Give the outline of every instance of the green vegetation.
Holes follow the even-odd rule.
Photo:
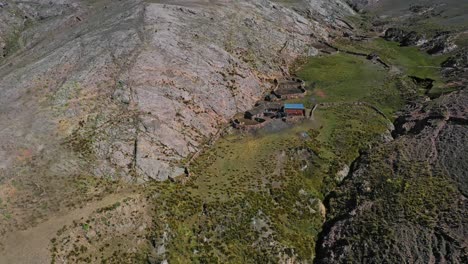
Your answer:
[[[88,232],[90,228],[89,224],[85,223],[82,224],[82,229],[87,232],[87,230]]]
[[[442,62],[446,60],[448,55],[432,56],[423,52],[419,51],[417,47],[400,47],[398,43],[394,42],[390,42],[380,38],[378,38],[371,41],[358,43],[345,40],[341,40],[337,43],[340,48],[350,51],[369,53],[376,53],[381,57],[383,61],[399,68],[404,75],[415,76],[422,78],[430,78],[440,82],[441,78],[440,73],[438,68]]]
[[[433,227],[435,225],[438,218],[438,214],[442,211],[450,209],[452,203],[457,198],[457,192],[455,187],[449,182],[442,177],[425,176],[427,177],[418,177],[410,179],[404,178],[405,185],[402,192],[397,193],[396,199],[398,202],[396,210],[404,209],[406,219],[408,219],[416,224]]]
[[[157,199],[165,201],[160,209],[156,209],[160,220],[165,220],[173,234],[168,246],[169,258],[174,263],[201,262],[233,262],[262,263],[270,261],[277,262],[284,250],[291,248],[305,260],[313,258],[315,240],[324,217],[319,213],[318,190],[314,188],[316,180],[300,171],[301,162],[288,159],[298,155],[296,148],[304,148],[304,141],[300,139],[299,131],[307,131],[313,127],[314,123],[305,123],[278,133],[267,133],[260,135],[233,135],[225,137],[213,148],[200,157],[191,171],[196,177],[185,186],[173,185],[156,188],[160,193]],[[161,226],[158,230],[164,231],[167,227]]]
[[[382,111],[389,119],[393,119],[395,111],[402,108],[408,100],[427,92],[435,93],[442,88],[442,80],[439,66],[448,56],[431,56],[421,52],[416,47],[401,47],[396,43],[378,39],[372,41],[359,43],[343,40],[338,41],[337,45],[340,49],[368,54],[374,53],[379,55],[383,61],[393,66],[390,70],[373,63],[363,57],[342,53],[309,59],[303,66],[295,69],[295,74],[307,81],[310,91],[319,103],[366,102]],[[434,87],[431,91],[427,91],[425,87],[419,87],[409,76],[415,76],[422,79],[427,78],[434,80]],[[310,107],[313,103],[307,98],[302,100],[296,100],[304,103]]]
[[[4,50],[3,51],[3,56],[7,57],[8,56],[12,54],[21,48],[23,44],[21,40],[21,36],[20,32],[16,31],[17,32],[11,33],[9,37],[7,37]]]
[[[337,103],[331,106],[319,108],[316,112],[315,119],[275,130],[267,128],[248,134],[235,133],[225,136],[213,147],[202,155],[191,168],[192,177],[186,185],[164,184],[154,186],[155,198],[161,205],[156,209],[155,236],[161,239],[166,231],[171,234],[166,246],[168,259],[173,263],[202,262],[260,263],[281,261],[288,258],[288,251],[304,261],[314,258],[315,241],[324,219],[321,201],[326,193],[335,187],[338,182],[334,175],[357,157],[360,150],[377,141],[380,135],[387,130],[388,120],[372,108],[353,103],[370,97],[382,83],[366,80],[377,74],[384,80],[386,72],[366,61],[344,55],[336,57],[311,59],[300,74],[324,83],[328,81],[327,71],[338,68],[342,70],[330,85],[326,85],[329,96],[322,101]],[[314,69],[316,60],[324,62],[319,69]],[[355,87],[348,88],[345,83],[347,78]],[[349,64],[355,65],[356,59],[359,66],[348,70]],[[346,93],[350,88],[355,94]],[[317,77],[323,72],[322,78]],[[328,58],[333,62],[327,63]]]
[[[117,202],[109,206],[101,208],[96,211],[98,213],[102,213],[108,211],[112,211],[116,209],[121,206],[121,203],[119,202]]]
[[[309,82],[313,82],[316,86],[314,89],[318,102],[350,102],[357,101],[365,97],[370,96],[374,89],[380,86],[385,79],[387,74],[385,70],[374,65],[363,58],[345,54],[338,54],[331,56],[327,56],[310,59],[297,73],[299,77]]]
[[[276,164],[281,157],[277,157],[281,151],[287,151],[292,148],[302,146],[299,133],[313,128],[317,128],[317,123],[311,122],[306,122],[301,124],[275,133],[264,132],[257,135],[244,135],[238,134],[230,135],[220,140],[214,148],[207,152],[194,165],[192,169],[195,174],[200,176],[194,182],[200,186],[198,193],[209,200],[211,195],[215,199],[224,200],[228,198],[228,194],[221,191],[232,186],[238,186],[242,188],[250,188],[258,186],[257,181],[261,180],[264,175],[268,175],[277,172]],[[233,190],[232,195],[239,195]],[[211,193],[208,197],[207,192]]]
[[[310,107],[313,103],[311,97],[324,104],[315,111],[314,118],[291,126],[279,123],[281,128],[266,128],[250,133],[232,133],[224,136],[210,149],[204,152],[190,168],[191,178],[183,180],[185,184],[164,183],[154,184],[148,197],[154,197],[158,205],[155,210],[155,226],[153,235],[167,250],[159,260],[167,259],[172,263],[208,263],[212,262],[251,263],[280,262],[294,253],[298,260],[310,260],[314,258],[315,240],[324,221],[322,199],[338,185],[337,173],[359,156],[359,151],[377,144],[389,126],[389,118],[405,104],[406,100],[424,92],[410,79],[401,74],[395,74],[363,58],[346,54],[336,54],[331,56],[311,58],[295,72],[308,83],[310,97],[290,101],[306,103]],[[390,42],[385,58],[394,58],[391,62],[403,62],[402,70],[419,70],[417,62],[402,58],[407,55],[419,60],[424,65],[435,63],[409,49],[404,51]],[[434,77],[432,70],[423,69],[417,74]],[[388,230],[377,228],[367,232],[384,233]]]
[[[2,198],[0,198],[0,213],[3,217],[3,219],[8,220],[9,220],[13,217],[12,216],[10,212],[8,212],[6,203],[4,202]],[[2,220],[1,217],[0,220]]]
[[[318,117],[327,122],[320,131],[318,139],[324,147],[320,150],[324,153],[324,157],[328,157],[332,161],[348,164],[358,156],[358,151],[364,149],[388,129],[389,122],[376,112],[368,107],[343,104],[332,108],[328,108],[318,112]]]
[[[358,114],[355,120],[346,115],[348,121],[324,123],[320,129],[315,122],[306,122],[276,133],[262,133],[258,135],[229,135],[200,157],[192,168],[193,179],[185,185],[164,183],[154,186],[154,196],[159,205],[156,209],[155,230],[154,236],[161,238],[166,231],[171,234],[167,246],[167,258],[173,263],[202,262],[258,263],[271,262],[278,262],[286,252],[293,252],[302,260],[309,260],[314,258],[315,241],[324,219],[320,201],[325,193],[337,183],[333,176],[345,164],[357,157],[359,149],[385,130],[386,120],[367,108],[357,107]],[[337,111],[343,114],[354,106],[344,106],[338,110],[326,109],[319,119],[333,115]],[[301,171],[303,165],[308,164],[308,169]],[[376,122],[365,122],[369,119],[376,118]],[[303,132],[308,136],[305,140]],[[343,161],[337,164],[335,160]]]
[[[303,66],[296,73],[307,82],[311,92],[317,103],[343,103],[366,102],[376,107],[384,113],[387,117],[391,119],[394,112],[402,107],[407,99],[413,97],[418,93],[416,85],[408,78],[398,75],[393,75],[383,68],[378,66],[363,58],[347,54],[337,54],[329,56],[312,58]],[[310,99],[306,98],[303,102],[311,107]]]

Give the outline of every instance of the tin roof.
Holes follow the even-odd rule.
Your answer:
[[[302,104],[285,104],[284,107],[286,109],[301,109],[301,110],[305,109],[304,105]]]

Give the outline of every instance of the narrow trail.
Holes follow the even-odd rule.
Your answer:
[[[109,195],[99,201],[89,203],[81,208],[73,210],[63,215],[52,217],[48,220],[32,228],[26,230],[7,233],[4,237],[0,238],[0,243],[3,243],[4,247],[3,251],[0,251],[0,264],[47,264],[51,262],[50,249],[49,245],[52,238],[56,235],[57,231],[65,225],[72,224],[74,220],[79,220],[82,218],[86,218],[90,215],[97,209],[111,205],[127,197],[132,197],[137,195],[129,193],[118,193]]]

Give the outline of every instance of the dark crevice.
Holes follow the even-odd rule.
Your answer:
[[[316,256],[314,260],[314,264],[324,263],[321,259],[326,259],[326,251],[322,247],[326,240],[326,235],[330,233],[331,229],[339,222],[347,220],[350,216],[349,212],[350,212],[357,207],[357,199],[356,194],[352,194],[354,195],[347,201],[346,208],[349,209],[347,213],[335,216],[331,219],[326,219],[321,231],[318,235],[315,251],[316,251]],[[347,183],[353,175],[355,171],[359,168],[359,164],[361,164],[363,160],[363,157],[367,155],[367,152],[361,152],[359,157],[357,158],[351,163],[350,168],[351,168],[347,176],[337,185],[335,189],[337,189]],[[324,201],[324,205],[328,212],[331,208],[330,201],[335,198],[338,198],[338,195],[336,191],[332,191],[326,195]],[[335,244],[339,246],[346,244],[345,240]]]
[[[134,142],[133,154],[133,158],[132,167],[133,171],[135,171],[137,166],[137,161],[138,145],[138,137],[135,137]]]
[[[434,82],[436,81],[430,78],[422,78],[415,76],[407,76],[412,79],[414,83],[422,88],[426,90],[425,94],[428,95],[433,87],[434,87]]]
[[[446,121],[455,125],[468,125],[468,119],[464,118],[455,117],[451,117]]]

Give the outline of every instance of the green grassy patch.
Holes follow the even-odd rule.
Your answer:
[[[387,74],[384,69],[370,63],[363,58],[345,54],[336,54],[336,55],[312,58],[297,72],[300,78],[316,84],[315,91],[320,91],[323,93],[314,93],[319,102],[349,102],[356,101],[370,95],[373,89],[381,85]]]
[[[388,70],[379,65],[375,64],[363,57],[342,53],[326,56],[311,58],[302,66],[296,68],[294,73],[308,82],[309,91],[316,100],[311,100],[307,98],[295,101],[304,103],[310,107],[315,103],[355,102],[359,101],[369,103],[381,110],[388,118],[393,119],[393,114],[404,106],[406,101],[427,92],[423,87],[419,87],[407,76],[415,76],[421,78],[428,78],[434,80],[434,86],[431,92],[443,89],[443,82],[439,67],[442,62],[446,60],[448,55],[431,56],[420,51],[415,47],[400,47],[398,43],[386,41],[382,39],[377,39],[367,42],[352,42],[345,40],[339,40],[336,44],[340,49],[368,54],[375,53],[381,56],[382,60],[394,68]]]
[[[341,40],[336,43],[338,46],[346,50],[358,52],[371,53],[375,53],[379,55],[383,61],[399,69],[400,75],[413,76],[421,78],[428,78],[434,80],[433,88],[428,93],[432,95],[436,95],[444,92],[448,92],[446,87],[444,85],[444,81],[440,72],[440,67],[443,62],[447,60],[450,54],[432,56],[426,53],[419,51],[417,47],[400,47],[398,43],[394,42],[390,42],[380,38],[367,42],[351,42],[347,40]],[[394,85],[395,76],[391,78],[394,80],[385,80],[386,85],[390,86]],[[384,98],[390,99],[395,102],[398,102],[395,97],[389,97],[386,93]],[[406,81],[404,86],[409,88],[409,83]],[[385,93],[390,90],[384,89]],[[404,97],[409,98],[406,94]]]
[[[322,111],[318,111],[317,115],[325,122],[320,132],[318,139],[325,147],[320,149],[325,153],[325,157],[328,157],[333,160],[337,160],[345,164],[349,163],[359,155],[358,151],[363,149],[377,137],[383,133],[388,129],[388,121],[373,110],[365,106],[341,105],[336,107],[324,109]]]
[[[305,122],[297,126],[275,133],[262,133],[254,135],[244,135],[236,134],[225,137],[218,142],[215,147],[206,152],[197,162],[193,168],[193,172],[198,176],[194,183],[199,186],[196,192],[204,199],[226,199],[228,195],[241,195],[236,193],[236,189],[244,190],[256,187],[263,176],[274,173],[282,152],[294,147],[298,147],[302,145],[299,134],[302,132],[318,126],[317,122]],[[232,189],[228,192],[222,191],[226,189]]]
[[[343,103],[366,102],[376,107],[384,113],[388,118],[392,119],[395,111],[402,108],[408,99],[426,91],[419,91],[415,84],[408,78],[402,75],[395,75],[390,73],[382,67],[369,61],[364,58],[342,53],[334,55],[314,58],[309,59],[307,63],[297,70],[296,74],[307,82],[308,86],[310,87],[309,92],[315,100],[308,98],[295,101],[300,101],[311,107],[315,103]]]
[[[441,63],[447,59],[448,55],[432,56],[423,52],[419,51],[417,47],[400,47],[398,43],[394,42],[390,42],[380,38],[378,38],[371,41],[358,43],[345,40],[341,40],[336,43],[339,47],[347,50],[368,53],[376,53],[387,63],[391,64],[399,68],[405,75],[416,76],[422,78],[430,78],[441,82],[440,69],[436,68],[439,67]]]

